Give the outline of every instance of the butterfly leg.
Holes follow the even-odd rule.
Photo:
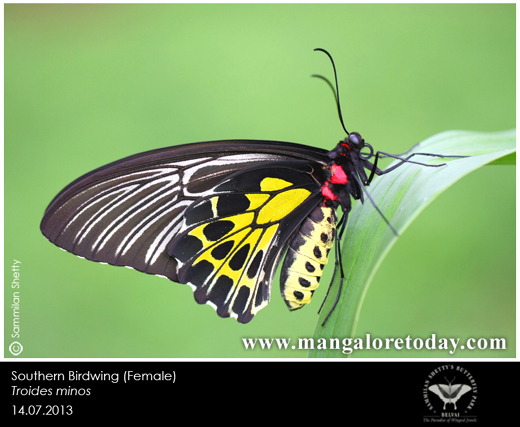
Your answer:
[[[469,156],[462,156],[446,155],[429,153],[425,153],[413,152],[409,157],[417,155],[421,155],[434,157],[445,158],[464,158]],[[380,152],[380,158],[395,157],[400,158],[404,157],[407,153],[400,154],[396,155]]]
[[[413,153],[404,158],[402,155],[394,155],[389,153],[378,151],[375,156],[374,166],[371,171],[371,173],[366,185],[370,184],[376,174],[380,176],[388,173],[403,165],[405,163],[410,163],[428,167],[438,167],[445,166],[446,163],[436,165],[432,165],[419,162],[412,161],[410,160],[413,156],[418,155],[429,156],[433,157],[446,158],[463,158],[468,156],[452,156],[436,154],[428,153]],[[394,158],[402,161],[401,162],[383,171],[377,172],[377,163],[379,158],[387,158],[389,157]]]
[[[388,173],[405,163],[411,163],[423,166],[430,167],[438,167],[445,166],[446,163],[436,165],[432,165],[418,162],[410,161],[409,159],[416,155],[420,155],[427,156],[442,158],[462,158],[468,156],[448,156],[436,154],[428,153],[413,153],[405,158],[387,153],[381,152],[377,152],[384,156],[379,157],[381,158],[385,158],[389,157],[402,160],[401,162],[394,166],[383,171],[381,175]]]

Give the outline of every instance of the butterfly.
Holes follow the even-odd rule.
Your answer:
[[[191,286],[197,303],[211,305],[220,317],[232,317],[241,323],[247,323],[269,302],[274,275],[285,253],[280,279],[280,292],[290,310],[296,310],[311,302],[313,293],[318,286],[331,249],[335,249],[335,275],[339,264],[341,276],[339,295],[343,281],[340,245],[353,199],[363,202],[365,194],[379,211],[366,189],[376,175],[383,175],[406,163],[437,167],[445,165],[429,165],[409,160],[416,154],[444,157],[436,154],[416,153],[403,157],[374,150],[358,132],[347,132],[342,119],[336,70],[332,56],[323,49],[315,49],[328,55],[334,69],[336,102],[340,119],[347,136],[330,151],[314,147],[288,142],[247,140],[229,140],[193,143],[148,151],[119,160],[87,173],[64,188],[52,201],[46,210],[40,226],[43,235],[55,245],[82,258],[117,266],[124,266]],[[383,171],[377,167],[378,159],[391,156],[400,160],[397,165]],[[340,220],[335,212],[339,207],[342,213]],[[390,223],[379,210],[384,219],[397,235]]]
[[[436,384],[429,387],[428,389],[437,395],[444,402],[443,410],[447,409],[445,405],[449,403],[454,405],[454,409],[457,410],[457,406],[456,404],[460,397],[472,389],[469,385],[461,384],[452,384],[454,378],[451,382],[447,380],[448,384]]]

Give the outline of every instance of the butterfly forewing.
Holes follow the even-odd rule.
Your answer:
[[[325,151],[320,149],[282,142],[236,140],[200,143],[155,150],[128,157],[95,170],[76,180],[59,193],[47,208],[41,224],[41,232],[52,242],[64,249],[86,259],[115,265],[131,267],[143,272],[164,276],[177,282],[177,261],[166,252],[167,246],[180,231],[183,224],[185,210],[197,200],[211,195],[218,184],[237,171],[266,162],[298,159],[307,163],[322,159]],[[222,206],[236,206],[231,194],[221,201],[221,211],[226,212]],[[260,203],[260,194],[253,203]]]

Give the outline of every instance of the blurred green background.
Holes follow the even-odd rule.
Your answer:
[[[343,136],[330,89],[321,80],[309,78],[314,73],[333,77],[327,56],[311,51],[320,46],[333,54],[338,69],[344,117],[349,131],[359,131],[376,149],[399,154],[433,134],[447,130],[497,131],[515,128],[515,4],[396,4],[291,4],[23,5],[7,4],[5,12],[5,282],[11,283],[13,258],[21,261],[20,314],[22,357],[130,357],[135,358],[306,357],[306,351],[244,350],[241,338],[311,338],[333,266],[329,265],[311,306],[290,314],[278,293],[278,275],[274,282],[271,304],[246,325],[218,317],[210,307],[196,305],[190,288],[130,270],[92,263],[62,251],[43,238],[38,225],[49,202],[66,185],[87,171],[126,156],[155,148],[198,141],[238,138],[292,141],[331,149]],[[353,357],[515,357],[515,166],[488,166],[463,179],[434,202],[399,240],[380,269],[367,293],[356,336],[428,339],[433,332],[439,338],[507,338],[507,351],[390,351],[359,351]],[[12,289],[4,287],[5,357],[12,333]]]

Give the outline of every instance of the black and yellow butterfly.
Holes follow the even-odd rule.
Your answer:
[[[410,159],[374,151],[359,134],[345,130],[348,136],[331,151],[288,142],[233,140],[196,143],[154,150],[128,157],[97,169],[77,179],[60,192],[48,206],[40,228],[47,239],[61,248],[89,260],[132,268],[192,286],[196,302],[212,305],[221,317],[235,317],[240,323],[247,323],[269,302],[273,278],[282,256],[286,253],[281,273],[281,294],[291,311],[310,302],[328,259],[329,252],[336,241],[336,261],[339,253],[339,244],[351,207],[351,197],[363,202],[363,193],[374,177],[389,172]],[[377,168],[377,159],[384,156],[398,157],[402,162],[384,172]],[[335,211],[339,206],[344,214],[338,223]],[[337,103],[342,124],[341,109]]]

